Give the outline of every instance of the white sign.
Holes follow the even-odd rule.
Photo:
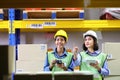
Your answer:
[[[56,26],[56,22],[44,22],[44,26]]]
[[[43,28],[43,24],[31,24],[27,27],[32,28]]]

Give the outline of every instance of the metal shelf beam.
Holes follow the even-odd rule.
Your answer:
[[[31,32],[46,31],[55,31],[59,29],[64,29],[68,31],[82,31],[90,29],[97,30],[120,30],[120,20],[22,20],[20,21],[14,21],[14,25],[13,23],[15,29],[20,29],[26,32],[33,31]]]

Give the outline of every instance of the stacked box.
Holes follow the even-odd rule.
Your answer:
[[[21,44],[19,45],[18,46],[18,60],[16,62],[16,72],[27,72],[34,73],[38,72],[43,71],[44,62],[47,50],[47,45],[45,44]]]

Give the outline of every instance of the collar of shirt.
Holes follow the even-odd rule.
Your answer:
[[[100,54],[100,52],[101,51],[97,50],[92,53],[91,54],[88,50],[85,52],[91,56],[96,56]]]
[[[64,51],[62,55],[58,55],[57,50],[57,49],[56,47],[53,53],[55,56],[55,57],[60,59],[66,57],[67,55],[66,49],[64,47]]]

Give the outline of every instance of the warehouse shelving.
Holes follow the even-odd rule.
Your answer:
[[[48,19],[39,19],[35,20],[34,18],[34,20],[32,19],[14,20],[14,9],[15,8],[11,9],[11,13],[9,10],[9,15],[11,16],[8,16],[9,18],[8,22],[7,20],[5,21],[6,20],[1,20],[0,24],[1,32],[2,30],[4,31],[8,29],[9,33],[9,41],[10,39],[9,44],[12,45],[16,45],[16,40],[17,42],[18,43],[20,43],[20,40],[17,40],[21,36],[15,36],[17,35],[21,35],[19,34],[21,31],[25,32],[48,32],[57,31],[59,29],[63,29],[67,31],[82,31],[90,29],[103,31],[104,30],[110,30],[108,31],[113,30],[120,30],[120,20],[84,20],[79,18],[79,17],[75,19],[74,18],[58,19],[57,18],[51,19],[52,18]],[[15,31],[19,29],[20,31]],[[43,12],[45,12],[44,10]],[[17,32],[19,33],[16,33]]]
[[[23,31],[31,31],[35,32],[40,31],[55,31],[61,28],[62,28],[68,31],[82,31],[90,29],[97,30],[120,30],[120,20],[85,20],[73,19],[69,20],[68,18],[68,20],[64,19],[66,20],[61,19],[53,20],[49,20],[43,19],[45,20],[24,20],[14,21],[14,28],[17,29],[21,29]]]
[[[72,18],[79,19],[84,19],[84,9],[80,8],[72,8],[73,10],[71,10],[63,8],[59,9],[57,7],[55,11],[53,8],[53,11],[51,7],[51,10],[47,8],[44,9],[46,10],[41,9],[35,10],[31,8],[31,10],[25,10],[27,9],[23,10],[23,19],[74,19]],[[76,9],[77,9],[79,10],[74,10]]]
[[[7,21],[1,20],[0,21],[0,32],[8,32],[10,28],[9,27],[10,24],[9,21],[5,20]]]
[[[0,21],[0,29],[8,29],[9,27],[9,21],[5,20],[7,21],[1,20]]]
[[[61,28],[66,30],[67,31],[82,31],[90,29],[97,30],[106,30],[104,31],[111,30],[120,30],[120,20],[89,20],[71,19],[50,19],[32,20],[18,20],[10,19],[10,17],[14,17],[13,13],[12,15],[8,16],[9,18],[9,20],[0,20],[0,31],[8,31],[9,33],[9,45],[16,46],[16,55],[17,53],[17,45],[20,44],[20,33],[21,31],[26,32],[41,32],[56,31]],[[120,7],[120,0],[49,0],[51,1],[45,0],[11,0],[4,0],[0,1],[0,8],[34,8],[67,8],[74,8],[72,7],[79,8],[98,8],[115,7]]]

